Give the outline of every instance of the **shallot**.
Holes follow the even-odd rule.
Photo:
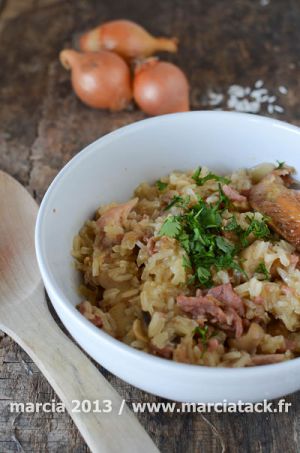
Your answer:
[[[186,76],[178,67],[171,63],[159,61],[153,57],[141,63],[136,66],[134,78],[133,89],[134,100],[141,109],[146,113],[150,115],[159,115],[169,113],[189,111],[189,85]]]
[[[125,58],[139,58],[149,56],[158,51],[177,52],[177,38],[154,37],[150,34],[141,26],[129,20],[115,20],[104,23],[82,35],[79,42],[80,49],[83,51],[97,51],[102,49],[106,49],[117,53]]]
[[[124,109],[132,98],[131,80],[129,67],[121,57],[111,52],[107,51],[81,53],[70,49],[62,50],[59,57],[62,64],[66,69],[71,70],[71,80],[73,88],[75,92],[82,102],[92,107],[102,109],[100,108],[116,111]]]

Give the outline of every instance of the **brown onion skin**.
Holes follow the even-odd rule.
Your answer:
[[[105,51],[81,53],[71,49],[62,50],[59,57],[62,64],[65,68],[71,70],[71,82],[76,95],[80,98],[82,102],[91,107],[99,109],[108,109],[112,111],[118,111],[124,109],[132,99],[132,93],[130,71],[129,67],[123,59],[117,55],[111,52]]]
[[[81,51],[97,51],[102,49],[106,49],[117,53],[126,59],[141,58],[147,57],[159,51],[177,52],[177,39],[173,38],[155,37],[150,34],[141,26],[131,21],[122,19],[104,23],[82,35],[79,40],[79,46]]]
[[[171,63],[161,61],[151,58],[136,66],[133,85],[133,95],[135,101],[142,111],[150,115],[160,115],[170,113],[189,111],[189,85],[186,77],[180,68]]]

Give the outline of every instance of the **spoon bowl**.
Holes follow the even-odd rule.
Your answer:
[[[0,209],[1,213],[0,232],[0,273],[1,277],[0,282],[0,326],[4,319],[8,311],[12,308],[16,309],[37,289],[41,282],[41,280],[36,259],[34,247],[34,239],[32,233],[38,210],[37,205],[27,192],[18,182],[8,175],[0,171]]]
[[[157,449],[132,413],[128,409],[125,403],[91,362],[65,335],[57,325],[50,314],[46,303],[44,290],[35,255],[34,240],[34,230],[38,208],[31,196],[19,183],[7,174],[0,172],[0,209],[1,213],[0,230],[0,328],[14,339],[31,357],[44,374],[66,407],[92,452],[118,452],[122,450],[128,452],[157,452]],[[92,412],[86,413],[74,411],[74,399],[80,402],[84,400],[99,401],[99,406],[104,405],[103,400],[110,400],[110,413]],[[122,416],[117,415],[122,407]]]

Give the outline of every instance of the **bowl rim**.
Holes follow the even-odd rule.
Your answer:
[[[45,285],[51,293],[55,295],[56,303],[62,306],[68,314],[69,318],[91,332],[91,341],[98,340],[114,347],[121,354],[133,356],[137,359],[147,361],[149,365],[157,366],[174,372],[179,371],[197,376],[198,374],[220,376],[226,374],[228,378],[238,378],[246,374],[250,377],[263,376],[268,371],[282,371],[286,369],[297,368],[300,363],[300,357],[279,363],[249,367],[234,368],[218,367],[211,367],[203,365],[189,364],[172,361],[134,348],[116,339],[94,325],[83,316],[69,300],[57,284],[45,257],[44,256],[42,240],[45,214],[48,208],[48,201],[52,198],[52,193],[66,174],[72,171],[72,167],[90,156],[96,149],[99,143],[104,146],[114,140],[134,131],[142,129],[152,124],[172,121],[182,117],[207,116],[216,117],[216,121],[225,118],[247,122],[265,123],[272,127],[281,128],[300,136],[300,128],[283,121],[267,117],[239,112],[217,111],[208,111],[202,110],[169,114],[143,119],[117,129],[97,139],[85,147],[73,157],[57,174],[49,186],[42,200],[38,213],[35,230],[35,246],[38,265]]]

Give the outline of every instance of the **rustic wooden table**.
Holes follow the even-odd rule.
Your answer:
[[[60,66],[56,57],[60,49],[71,45],[74,34],[107,19],[128,18],[138,21],[154,33],[179,36],[181,51],[170,59],[180,64],[190,78],[192,109],[227,109],[252,110],[300,125],[300,0],[167,0],[161,1],[135,0],[111,1],[83,0],[1,0],[0,8],[0,167],[18,179],[40,201],[51,180],[69,159],[91,141],[121,126],[144,118],[143,114],[134,108],[115,114],[88,109],[76,99],[70,88],[69,75]],[[300,451],[300,394],[296,393],[286,399],[293,404],[288,414],[148,414],[140,414],[139,418],[162,452],[275,452],[284,450],[290,453]],[[48,402],[57,397],[31,359],[8,337],[0,333],[0,452],[88,452],[87,447],[67,414],[36,413],[32,414],[10,414],[8,405],[9,401],[26,402]],[[134,388],[101,369],[107,378],[127,401],[159,401],[161,400]],[[266,89],[264,103],[244,100],[248,85],[252,90],[258,80],[262,80]],[[232,84],[238,84],[241,98],[236,98],[237,90]],[[261,100],[261,94],[253,94]]]

